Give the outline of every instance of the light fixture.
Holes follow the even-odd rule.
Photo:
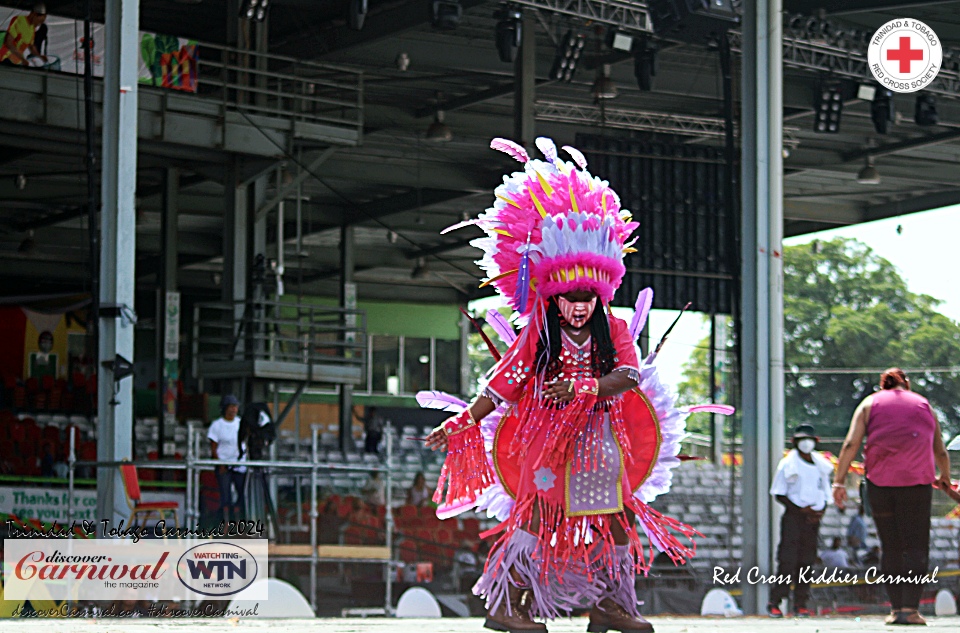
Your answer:
[[[408,70],[410,63],[410,59],[409,55],[405,52],[400,52],[397,56],[395,62],[396,66],[399,71],[404,72]]]
[[[442,108],[442,94],[437,92],[437,109],[434,120],[428,128],[425,135],[426,140],[432,142],[448,142],[452,140],[453,136],[453,131],[444,123],[445,114]]]
[[[871,104],[871,118],[874,124],[875,129],[878,134],[887,134],[889,123],[896,120],[896,112],[892,98],[892,91],[881,87],[877,89],[873,100]]]
[[[822,82],[818,89],[814,106],[815,110],[814,131],[818,133],[839,133],[839,127],[843,106],[841,87],[840,83],[830,82]]]
[[[417,259],[416,264],[411,274],[411,279],[423,279],[427,276],[429,272],[427,268],[426,258],[421,257]]]
[[[34,238],[34,230],[29,230],[27,236],[19,245],[17,250],[19,254],[26,255],[32,255],[36,248],[36,242]]]
[[[922,94],[917,96],[915,107],[915,123],[920,126],[930,126],[939,124],[939,119],[936,107],[936,100],[934,96],[929,94]]]
[[[652,90],[653,77],[656,76],[657,68],[657,48],[649,42],[648,38],[644,34],[641,38],[634,53],[634,71],[640,90],[644,91],[648,91]]]
[[[875,185],[880,184],[881,180],[879,173],[873,164],[873,158],[869,155],[866,159],[866,165],[857,173],[857,183],[864,185]]]
[[[578,63],[585,45],[585,38],[582,34],[569,30],[564,36],[558,49],[550,74],[550,78],[555,81],[560,81],[568,83],[572,81]]]
[[[867,101],[871,101],[874,99],[876,92],[876,87],[872,85],[868,84],[860,84],[858,87],[857,98],[861,100]]]
[[[17,189],[22,191],[26,188],[27,184],[27,179],[26,175],[22,173],[18,173],[14,178],[14,182]]]
[[[601,73],[598,74],[593,86],[592,92],[595,98],[599,100],[611,99],[617,97],[618,93],[616,85],[610,77],[611,66],[608,64],[603,64]]]
[[[362,30],[368,10],[368,0],[349,0],[347,10],[347,22],[350,29],[358,31]]]
[[[241,3],[240,14],[239,18],[259,22],[263,22],[267,16],[270,0],[245,0]]]
[[[452,30],[456,29],[462,16],[462,7],[458,0],[432,0],[430,5],[431,7],[431,21],[433,26],[440,30]]]
[[[517,52],[520,46],[522,37],[522,13],[521,9],[507,5],[500,9],[494,16],[500,18],[495,27],[495,43],[500,60],[505,63],[512,63],[516,60]]]

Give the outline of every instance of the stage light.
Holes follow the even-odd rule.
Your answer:
[[[876,92],[876,87],[872,85],[868,84],[861,84],[858,86],[857,97],[858,99],[866,101],[871,101],[874,99]]]
[[[611,67],[608,63],[602,66],[602,72],[598,74],[592,88],[593,97],[598,100],[612,99],[618,97],[618,90],[616,85],[610,77]]]
[[[857,184],[868,185],[875,185],[880,184],[881,180],[880,176],[877,170],[874,166],[872,157],[868,156],[864,167],[858,172],[857,179]]]
[[[241,3],[240,14],[240,18],[259,22],[263,22],[266,18],[269,4],[269,0],[245,0]]]
[[[841,86],[837,83],[822,83],[818,89],[815,106],[814,131],[820,133],[838,133],[843,104]]]
[[[875,129],[878,134],[887,134],[889,123],[895,121],[896,113],[892,97],[892,93],[889,89],[878,88],[871,105],[871,118],[874,124]]]
[[[462,7],[458,0],[432,0],[431,5],[431,22],[434,27],[441,30],[453,30],[457,28],[462,16]]]
[[[347,11],[347,20],[349,28],[358,31],[362,30],[368,10],[368,0],[349,0]]]
[[[938,114],[936,108],[936,100],[933,95],[925,94],[917,95],[915,109],[915,123],[920,126],[928,126],[937,125],[939,122]]]
[[[585,45],[585,40],[584,36],[571,30],[566,33],[557,52],[550,74],[550,78],[556,81],[560,81],[569,83],[573,78],[580,58]]]
[[[500,18],[495,28],[495,42],[500,60],[505,63],[513,63],[516,59],[517,51],[520,47],[522,36],[522,13],[519,8],[509,7],[504,7],[494,15]]]
[[[648,91],[652,90],[653,77],[657,75],[657,48],[649,42],[647,38],[643,36],[637,46],[634,55],[634,71],[640,90],[644,91]]]

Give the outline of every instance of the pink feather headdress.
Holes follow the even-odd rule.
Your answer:
[[[469,224],[478,224],[488,235],[470,242],[485,253],[477,263],[488,275],[483,285],[492,284],[526,323],[537,298],[544,299],[571,291],[584,290],[595,292],[605,304],[610,302],[625,273],[624,254],[635,251],[627,240],[638,225],[627,210],[621,210],[619,198],[607,182],[593,176],[586,170],[586,160],[578,150],[567,146],[563,148],[574,160],[570,163],[559,158],[553,141],[540,137],[535,142],[547,160],[531,159],[523,148],[512,141],[496,138],[491,143],[492,148],[506,153],[524,164],[524,171],[505,176],[503,184],[496,188],[494,205],[476,219],[450,227],[447,231]]]

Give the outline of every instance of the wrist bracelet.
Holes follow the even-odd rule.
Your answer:
[[[832,488],[836,489],[837,488],[841,488],[845,489],[845,485],[840,483],[833,483],[832,486]]]

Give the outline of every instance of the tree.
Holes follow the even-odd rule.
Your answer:
[[[784,322],[786,417],[788,428],[804,422],[814,424],[822,436],[844,436],[856,405],[874,390],[882,370],[892,366],[928,369],[910,372],[913,388],[931,401],[945,430],[955,433],[960,429],[960,372],[938,369],[960,365],[960,326],[936,311],[939,302],[930,296],[911,293],[896,268],[858,240],[840,239],[784,248]]]

